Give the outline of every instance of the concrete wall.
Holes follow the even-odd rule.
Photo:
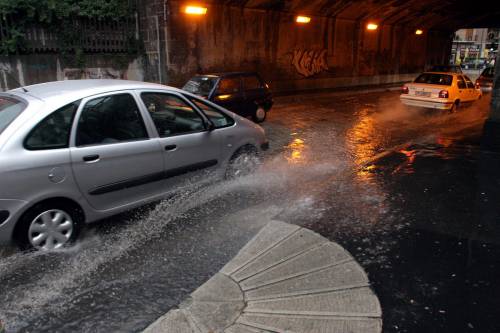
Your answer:
[[[313,17],[311,24],[301,25],[295,24],[293,14],[273,11],[264,11],[217,5],[209,7],[207,16],[191,17],[180,12],[182,3],[174,0],[167,2],[166,10],[168,14],[165,24],[167,83],[180,86],[195,73],[248,70],[259,72],[271,85],[275,91],[303,90],[407,81],[423,70],[426,64],[447,62],[451,46],[451,33],[431,32],[416,36],[413,29],[399,26],[382,26],[376,31],[366,31],[364,22],[323,17]]]
[[[143,62],[140,58],[134,59],[125,56],[115,55],[90,55],[84,57],[83,68],[74,64],[70,61],[65,61],[63,56],[55,54],[34,54],[32,55],[24,55],[5,57],[0,57],[0,89],[3,91],[19,87],[19,85],[27,85],[51,81],[73,79],[96,79],[100,78],[119,79],[144,80]]]
[[[381,25],[377,31],[371,32],[365,29],[365,22],[324,17],[313,17],[311,24],[297,25],[291,13],[258,10],[218,5],[209,6],[207,16],[191,17],[181,13],[181,5],[186,3],[175,0],[149,0],[141,2],[138,13],[138,36],[143,41],[144,53],[136,59],[130,59],[125,56],[103,54],[86,56],[83,67],[72,64],[59,55],[53,54],[24,55],[13,57],[0,57],[0,68],[7,69],[0,74],[0,88],[4,90],[18,86],[17,81],[24,85],[55,80],[82,78],[116,78],[141,80],[181,86],[194,74],[227,71],[257,71],[269,82],[275,92],[280,92],[380,84],[409,81],[429,63],[445,63],[449,57],[452,33],[426,32],[421,36],[415,35],[413,29],[400,26]]]

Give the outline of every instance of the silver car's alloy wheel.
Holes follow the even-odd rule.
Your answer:
[[[256,154],[246,153],[242,153],[232,160],[230,165],[230,169],[228,173],[229,178],[236,178],[241,176],[245,176],[253,172],[257,168],[259,163],[259,159]]]
[[[31,245],[36,249],[51,250],[60,248],[66,244],[71,238],[74,228],[74,224],[73,220],[69,214],[62,210],[56,209],[48,210],[43,212],[34,219],[31,223],[28,232],[28,239]]]

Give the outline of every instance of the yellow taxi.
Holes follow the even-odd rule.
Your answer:
[[[467,76],[459,73],[445,72],[425,72],[420,75],[413,82],[404,85],[400,97],[401,102],[406,105],[411,106],[435,109],[446,110],[453,112],[461,105],[472,103],[477,100],[482,96],[482,92],[475,85]]]

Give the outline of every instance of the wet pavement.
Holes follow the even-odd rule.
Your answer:
[[[500,276],[499,178],[500,156],[479,149],[482,125],[487,114],[489,99],[485,97],[473,106],[451,115],[402,108],[396,92],[365,94],[321,94],[279,98],[265,125],[272,149],[266,155],[262,168],[256,174],[240,180],[193,186],[180,190],[178,195],[159,204],[94,224],[85,230],[82,239],[74,248],[55,253],[20,253],[4,249],[0,259],[0,318],[6,323],[7,331],[38,332],[84,332],[139,331],[176,305],[217,271],[272,218],[305,226],[338,243],[351,252],[367,272],[382,305],[384,332],[500,332],[500,287],[496,284]]]

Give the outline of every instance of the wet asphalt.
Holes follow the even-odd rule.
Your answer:
[[[240,180],[217,182],[180,189],[179,194],[162,202],[94,224],[84,230],[81,240],[72,248],[56,253],[20,253],[10,249],[0,249],[0,316],[9,332],[138,332],[180,302],[190,293],[220,269],[270,218],[303,225],[344,246],[364,267],[381,302],[385,332],[500,332],[500,300],[500,210],[498,203],[500,195],[500,155],[480,149],[482,126],[489,107],[488,95],[472,106],[452,115],[402,108],[396,91],[364,94],[326,94],[279,97],[264,126],[271,143],[271,150],[265,154],[263,166],[253,175]]]

